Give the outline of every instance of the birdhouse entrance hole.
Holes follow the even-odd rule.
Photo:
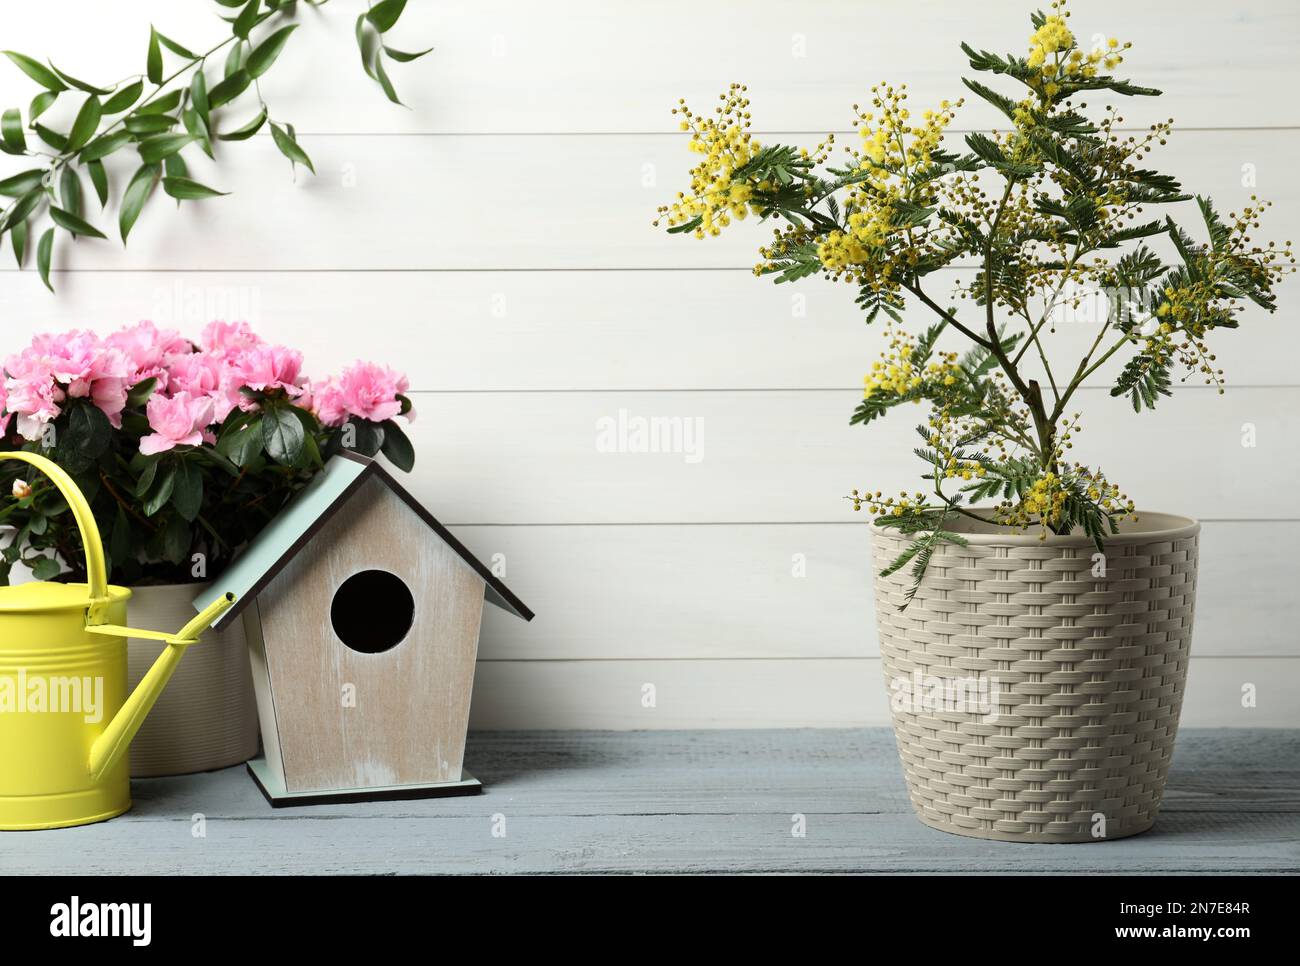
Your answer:
[[[331,607],[331,620],[334,631],[342,643],[353,650],[364,653],[380,653],[393,648],[405,638],[414,621],[414,598],[403,580],[390,572],[379,570],[366,570],[348,577],[335,592]]]

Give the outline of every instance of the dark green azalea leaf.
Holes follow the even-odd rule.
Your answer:
[[[159,162],[193,142],[193,138],[189,133],[184,134],[160,134],[151,136],[139,143],[138,148],[142,161],[146,164],[153,164]]]
[[[131,141],[131,131],[118,130],[104,135],[92,141],[82,149],[80,157],[83,162],[96,161],[113,153]]]
[[[169,502],[175,487],[177,472],[175,466],[161,467],[154,477],[153,485],[144,500],[142,509],[146,516],[152,517]]]
[[[60,184],[59,197],[63,208],[72,215],[80,217],[83,209],[82,187],[80,178],[75,168],[70,165],[65,165],[60,176]]]
[[[393,419],[383,422],[384,435],[381,449],[383,453],[394,466],[406,472],[410,472],[414,468],[415,452],[412,443],[403,431]]]
[[[167,194],[180,200],[196,200],[227,195],[229,193],[216,190],[185,177],[179,176],[170,176],[162,178],[163,187]]]
[[[255,135],[265,123],[267,116],[265,108],[254,119],[238,129],[228,133],[218,135],[219,140],[232,141],[245,140]]]
[[[283,154],[292,161],[306,167],[315,175],[314,167],[309,157],[297,143],[295,138],[287,131],[273,122],[271,126],[273,139],[276,145]]]
[[[65,150],[67,143],[67,137],[41,124],[37,123],[33,125],[38,136],[48,145],[61,153]]]
[[[382,0],[370,9],[366,15],[367,19],[381,33],[386,32],[393,27],[401,15],[406,4],[406,0]]]
[[[124,119],[124,127],[129,133],[142,136],[161,133],[171,130],[177,124],[177,118],[167,115],[139,114],[133,114]]]
[[[19,108],[7,109],[0,118],[0,133],[6,146],[16,151],[25,151],[27,146],[23,130],[22,117]]]
[[[161,85],[163,80],[163,63],[158,33],[151,27],[147,55],[147,76],[150,82],[156,86]]]
[[[274,32],[254,48],[249,55],[245,68],[253,79],[259,77],[267,71],[279,55],[289,37],[298,25],[294,24],[284,27]]]
[[[195,60],[199,59],[199,55],[173,40],[158,32],[156,35],[160,43],[169,50],[181,57],[191,60]]]
[[[35,187],[39,187],[42,183],[45,175],[45,169],[30,169],[0,181],[0,195],[15,197],[25,194]]]
[[[385,45],[383,49],[386,54],[395,61],[401,63],[407,63],[418,59],[433,51],[433,47],[417,52],[406,52],[389,47]]]
[[[24,220],[13,225],[10,231],[16,261],[19,268],[23,267],[25,259],[28,231],[28,223]]]
[[[100,88],[75,78],[60,70],[50,62],[50,66],[60,79],[70,86],[84,92],[94,94],[100,96],[107,96],[112,93],[111,89]]]
[[[134,112],[137,116],[169,113],[174,110],[180,105],[183,93],[182,89],[176,89],[160,97],[153,99],[142,105]]]
[[[52,220],[60,227],[77,236],[83,235],[103,239],[107,236],[82,219],[59,207],[51,205],[49,211]]]
[[[49,91],[57,93],[68,89],[67,87],[53,71],[31,58],[17,52],[5,50],[4,54],[28,76]]]
[[[42,234],[37,247],[37,262],[39,275],[42,281],[50,291],[54,291],[50,283],[49,278],[55,229],[50,227]]]
[[[247,40],[250,32],[257,22],[261,0],[249,0],[234,21],[232,27],[233,34],[243,40]]]
[[[247,89],[253,78],[242,68],[237,70],[211,89],[209,96],[210,107],[214,109],[222,106],[232,101]]]
[[[145,163],[136,171],[123,194],[119,216],[119,224],[121,237],[124,244],[130,231],[138,217],[159,176],[160,170],[159,165]]]
[[[32,101],[29,108],[29,118],[32,123],[51,106],[56,100],[58,96],[57,92],[47,91],[42,91],[35,96]]]
[[[266,454],[281,465],[294,466],[301,458],[305,443],[305,435],[302,422],[284,407],[276,407],[268,410],[264,413],[262,421],[263,438]]]
[[[103,114],[108,115],[120,113],[128,109],[137,102],[143,91],[143,81],[138,79],[132,83],[113,93],[103,105]]]
[[[109,185],[106,171],[102,162],[98,160],[92,160],[86,163],[86,167],[102,207],[106,205],[109,195]]]
[[[178,466],[171,501],[180,516],[191,523],[197,517],[202,503],[203,491],[203,481],[201,472],[191,461],[183,459]]]
[[[97,131],[102,115],[102,105],[98,95],[90,94],[76,116],[68,136],[65,150],[69,152],[75,152],[87,144]]]

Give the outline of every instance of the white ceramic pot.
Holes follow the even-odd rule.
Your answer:
[[[1188,664],[1196,587],[1199,524],[1187,518],[1144,512],[1107,539],[1103,556],[1087,537],[1011,533],[963,519],[951,529],[961,531],[970,545],[943,544],[933,556],[919,591],[905,611],[898,609],[912,580],[908,567],[875,582],[880,647],[895,731],[910,796],[921,821],[935,828],[972,837],[1021,842],[1095,842],[1141,833],[1154,823],[1172,758]],[[872,533],[876,574],[909,545],[909,539],[889,531]]]
[[[169,683],[130,745],[130,772],[133,777],[151,777],[208,771],[238,764],[256,755],[258,748],[259,726],[243,623],[235,620],[230,627],[220,632],[207,631],[186,652]],[[206,586],[201,584],[134,587],[129,606],[130,627],[165,630],[182,626],[194,616],[192,601]],[[160,642],[132,638],[128,645],[128,670],[130,687],[134,688],[165,645]]]

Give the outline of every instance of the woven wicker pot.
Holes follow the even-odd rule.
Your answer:
[[[197,644],[189,647],[171,680],[130,745],[130,772],[133,777],[151,777],[209,771],[243,762],[257,754],[259,733],[255,696],[242,621],[235,621],[226,631],[205,631]],[[192,601],[205,587],[201,584],[136,587],[128,606],[131,627],[154,629],[181,627],[194,616]],[[128,641],[128,675],[133,689],[165,645],[160,642],[133,638]]]
[[[970,546],[944,545],[934,556],[916,599],[900,612],[911,577],[907,569],[874,582],[879,639],[894,728],[911,800],[923,824],[956,834],[1003,841],[1057,843],[1105,841],[1140,833],[1154,824],[1171,761],[1188,664],[1195,598],[1199,523],[1183,517],[1146,512],[1106,542],[1104,560],[1088,538],[1012,534],[968,520],[952,528],[965,534]],[[873,558],[877,574],[906,547],[908,540],[886,531],[873,531]]]

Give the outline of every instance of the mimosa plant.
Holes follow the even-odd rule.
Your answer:
[[[762,143],[751,136],[746,87],[733,84],[710,118],[681,104],[674,110],[701,161],[691,170],[691,185],[658,215],[669,231],[707,239],[750,214],[780,222],[754,271],[785,283],[816,274],[853,286],[868,323],[883,323],[889,348],[865,377],[865,393],[850,422],[867,424],[905,403],[929,403],[929,418],[918,428],[928,490],[895,497],[853,490],[853,509],[869,508],[876,525],[914,536],[908,547],[883,573],[911,565],[914,593],[937,546],[967,542],[949,527],[960,515],[1047,534],[1083,532],[1101,548],[1135,506],[1098,468],[1066,458],[1081,419],[1071,408],[1080,387],[1118,353],[1125,360],[1110,390],[1141,412],[1168,394],[1175,368],[1223,389],[1209,341],[1211,330],[1233,328],[1247,302],[1273,311],[1275,284],[1295,266],[1290,247],[1250,239],[1267,204],[1255,200],[1222,220],[1208,198],[1195,197],[1197,228],[1181,226],[1190,205],[1159,209],[1192,200],[1175,178],[1148,168],[1146,157],[1170,135],[1171,120],[1130,135],[1115,106],[1088,114],[1079,96],[1097,92],[1146,97],[1161,93],[1112,76],[1130,45],[1114,40],[1086,52],[1070,30],[1064,1],[1034,15],[1027,54],[1003,56],[961,45],[973,70],[1016,83],[1014,95],[968,78],[964,86],[1006,118],[1006,130],[966,134],[962,151],[944,139],[962,100],[944,101],[918,118],[909,112],[905,85],[872,87],[869,110],[853,109],[861,143],[838,165],[830,163],[834,135],[812,150]],[[1086,353],[1064,366],[1048,352],[1056,317],[1091,292],[1106,306]],[[940,269],[967,268],[970,277],[942,297],[930,286]],[[929,314],[933,323],[915,334],[904,327],[903,313]],[[948,329],[965,338],[966,352],[939,351]]]

